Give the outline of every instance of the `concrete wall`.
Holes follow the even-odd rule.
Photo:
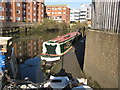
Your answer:
[[[100,31],[92,30],[88,30],[86,36],[86,45],[85,56],[84,67],[84,71],[87,76],[87,77],[91,77],[92,80],[97,82],[102,88],[117,88],[118,86],[118,74],[119,76],[118,72],[119,68],[118,70],[118,60],[119,62],[118,53],[118,49],[120,46],[118,43],[119,42],[120,44],[120,33],[119,35],[117,34],[111,33]]]

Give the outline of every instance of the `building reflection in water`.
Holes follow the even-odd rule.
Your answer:
[[[21,38],[23,39],[16,40],[13,45],[14,46],[15,54],[16,58],[20,60],[20,59],[24,60],[35,57],[35,56],[40,55],[41,51],[41,47],[43,40],[40,38],[23,38],[25,39]]]

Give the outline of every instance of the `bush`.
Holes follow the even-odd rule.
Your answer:
[[[38,27],[36,27],[37,30],[44,31],[51,31],[56,30],[67,29],[69,26],[67,23],[63,22],[60,23],[60,22],[55,21],[51,19],[44,19],[43,23],[39,24]]]
[[[85,22],[79,23],[81,22],[76,22],[78,23],[71,24],[71,30],[74,31],[83,30],[88,27],[87,23]]]

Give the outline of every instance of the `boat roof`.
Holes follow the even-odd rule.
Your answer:
[[[60,36],[51,40],[49,40],[49,42],[54,43],[58,43],[63,42],[77,35],[78,34],[80,34],[80,32],[71,32],[73,33],[69,33],[62,36]]]

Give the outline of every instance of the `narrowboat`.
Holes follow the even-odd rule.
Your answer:
[[[73,33],[69,33],[62,36],[58,36],[58,37],[45,42],[44,41],[42,46],[43,46],[41,57],[42,60],[49,61],[54,61],[59,60],[61,56],[65,55],[73,46],[73,44],[76,40],[77,42],[77,39],[82,37],[82,34],[79,32],[71,32]]]

